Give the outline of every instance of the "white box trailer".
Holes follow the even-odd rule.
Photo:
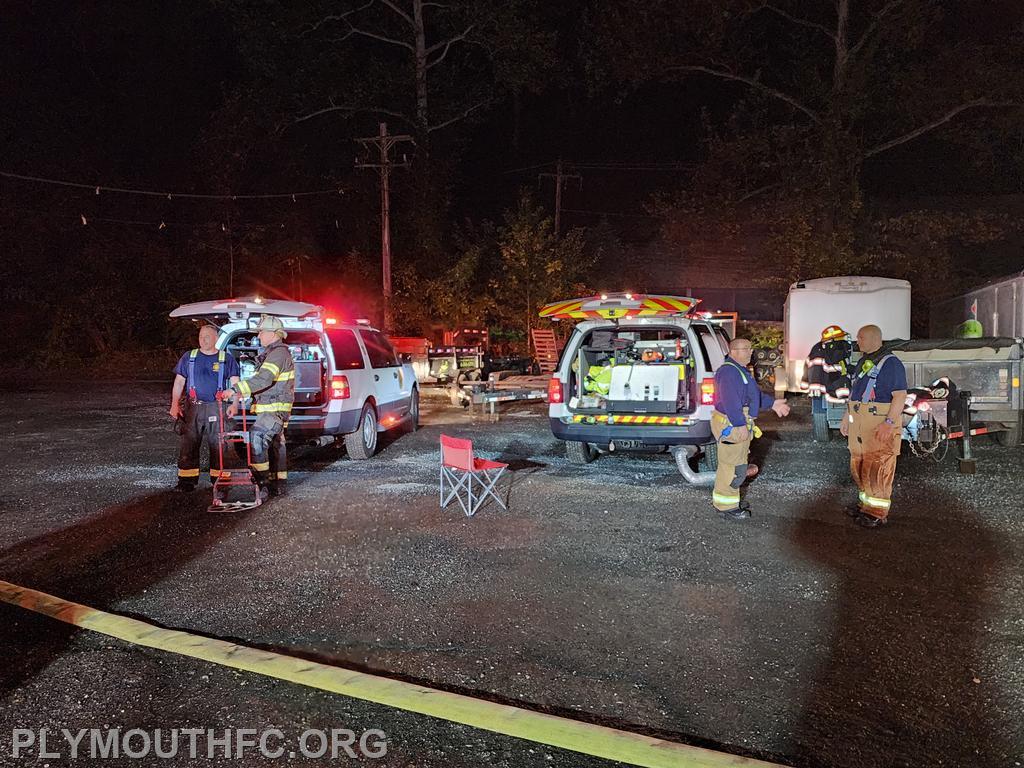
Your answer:
[[[956,336],[957,327],[972,316],[972,305],[976,304],[976,318],[981,324],[983,337],[1004,337],[1019,338],[1024,337],[1024,272],[994,280],[980,287],[932,305],[930,316],[930,337],[935,338],[950,338]]]
[[[875,324],[881,328],[884,340],[910,339],[911,284],[904,280],[867,276],[837,276],[797,282],[791,285],[785,304],[784,321],[784,354],[785,376],[777,376],[776,389],[799,393],[806,360],[813,345],[819,341],[822,329],[830,325],[839,325],[853,336],[862,325]]]

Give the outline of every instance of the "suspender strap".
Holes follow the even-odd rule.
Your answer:
[[[740,373],[743,384],[746,385],[748,384],[747,374],[740,366],[730,361],[726,361],[725,364],[734,368]]]
[[[861,398],[861,402],[872,402],[875,398],[875,390],[878,376],[885,362],[893,356],[892,354],[886,354],[877,362],[867,374],[868,380],[867,386]]]
[[[225,351],[221,350],[218,355],[218,378],[217,391],[218,393],[224,390],[224,380],[225,372],[224,374],[225,362]]]
[[[193,349],[190,351],[187,371],[187,383],[190,400],[195,401],[196,399],[195,380],[195,361],[199,351],[198,349]]]

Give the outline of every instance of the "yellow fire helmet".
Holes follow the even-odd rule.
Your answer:
[[[821,341],[828,341],[843,338],[847,336],[846,332],[838,325],[830,325],[822,330],[821,335]]]

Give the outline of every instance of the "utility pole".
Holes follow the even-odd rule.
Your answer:
[[[390,206],[390,189],[389,182],[391,170],[397,167],[409,167],[404,157],[401,163],[392,162],[391,149],[398,144],[405,142],[415,143],[410,135],[388,135],[386,123],[380,122],[378,136],[355,139],[367,149],[377,148],[379,157],[378,162],[367,162],[356,159],[356,168],[375,168],[380,175],[381,187],[381,237],[382,259],[382,278],[384,305],[384,332],[390,332],[392,328],[391,298],[392,294],[391,277]]]
[[[563,184],[566,179],[575,179],[578,184],[578,188],[582,188],[582,177],[578,174],[568,174],[563,171],[563,162],[560,157],[556,164],[556,173],[542,173],[538,174],[538,185],[542,178],[553,178],[555,181],[555,217],[554,224],[556,236],[560,236],[561,228],[562,194]]]

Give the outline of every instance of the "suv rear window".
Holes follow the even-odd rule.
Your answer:
[[[332,346],[336,369],[345,370],[360,369],[364,367],[362,354],[353,331],[345,329],[333,329],[326,332]]]
[[[360,330],[370,363],[372,368],[380,368],[395,367],[399,365],[396,353],[386,338],[380,332]]]

